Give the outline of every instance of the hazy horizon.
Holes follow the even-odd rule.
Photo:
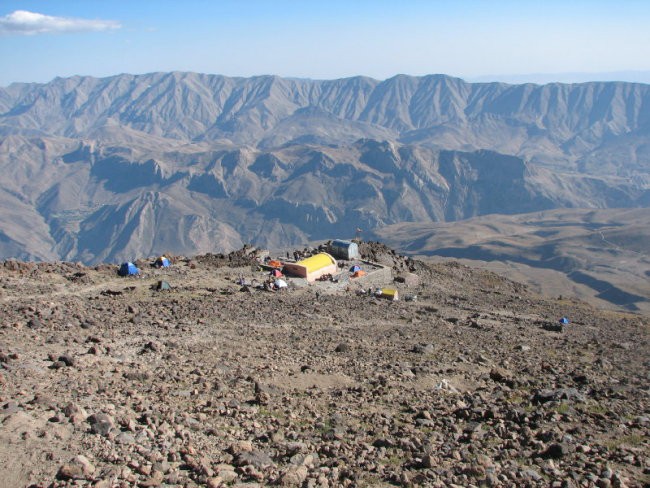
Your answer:
[[[382,81],[399,75],[414,76],[443,75],[462,79],[468,83],[487,83],[494,82],[512,84],[523,84],[530,83],[539,85],[553,83],[567,84],[597,82],[621,82],[650,84],[650,71],[630,71],[628,72],[591,73],[542,73],[486,75],[465,77],[449,73],[433,73],[417,75],[412,75],[408,73],[396,73],[385,78],[376,78],[360,73],[356,75],[343,77],[347,78],[359,76],[367,76]],[[111,75],[97,76],[88,74],[76,74],[65,76],[56,76],[48,80],[17,81],[1,87],[7,87],[14,83],[29,83],[46,84],[58,78],[67,78],[77,76],[86,76],[102,78],[127,74],[136,76],[148,74],[152,72],[144,72],[140,73],[115,73]],[[323,80],[342,79],[340,78],[316,78],[292,76],[281,76],[274,73],[263,73],[248,76],[226,75],[219,73],[196,72],[202,74],[246,78],[258,76],[278,76],[288,79],[306,79]],[[168,72],[195,72],[183,70],[171,70]]]
[[[16,82],[44,82],[75,75],[103,77],[126,73],[186,71],[245,77],[268,74],[291,78],[336,79],[362,75],[384,80],[400,73],[416,76],[440,73],[473,81],[535,82],[628,81],[650,83],[650,3],[637,0],[622,3],[606,0],[549,1],[540,6],[511,0],[492,2],[470,0],[432,2],[417,0],[405,3],[383,0],[308,2],[281,0],[272,3],[261,0],[206,2],[195,0],[179,3],[163,0],[154,4],[142,0],[105,2],[7,0],[0,7],[0,87]]]

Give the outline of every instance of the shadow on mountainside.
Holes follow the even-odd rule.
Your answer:
[[[418,251],[418,254],[429,256],[437,256],[449,258],[488,261],[515,262],[536,268],[549,269],[564,273],[568,278],[576,283],[584,285],[596,291],[595,297],[631,311],[638,311],[637,302],[646,302],[650,301],[648,297],[638,295],[627,292],[607,281],[594,278],[580,270],[581,264],[579,260],[568,256],[557,256],[551,259],[532,259],[514,254],[496,253],[479,246],[470,246],[466,248],[452,247],[441,248],[433,251]]]

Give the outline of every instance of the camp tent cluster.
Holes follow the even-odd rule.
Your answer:
[[[325,252],[319,252],[296,262],[288,262],[284,263],[278,260],[265,259],[264,267],[269,271],[270,283],[278,289],[287,287],[287,282],[282,279],[285,275],[303,278],[310,282],[312,282],[338,274],[338,264],[335,257],[346,260],[356,259],[360,257],[357,243],[350,241],[334,240],[328,246],[319,246],[319,250],[327,249],[335,255]],[[120,276],[138,275],[141,271],[131,262],[124,262],[117,271]],[[168,268],[171,264],[170,259],[163,255],[155,259],[152,265],[159,268]],[[359,265],[355,264],[349,270],[351,278],[360,278],[368,273]]]

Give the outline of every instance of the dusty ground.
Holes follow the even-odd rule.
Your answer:
[[[421,279],[417,288],[400,286],[403,295],[417,295],[417,300],[392,302],[347,291],[323,294],[316,285],[280,293],[239,291],[236,278],[264,277],[243,259],[211,256],[191,261],[179,260],[169,270],[146,269],[143,278],[118,278],[114,266],[91,268],[68,264],[5,263],[0,269],[0,462],[2,486],[290,486],[474,486],[641,487],[650,484],[649,318],[601,311],[576,302],[542,298],[499,276],[451,263],[429,265],[404,261],[381,249],[372,256],[412,269]],[[162,278],[174,288],[160,293],[150,288]],[[563,331],[550,330],[563,315],[572,321]]]

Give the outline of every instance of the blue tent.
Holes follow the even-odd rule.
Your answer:
[[[155,266],[160,267],[169,267],[171,263],[170,263],[169,259],[164,256],[160,256],[155,262]]]
[[[353,265],[349,270],[349,272],[353,273],[361,270],[361,267],[358,265]]]
[[[570,321],[569,320],[567,317],[561,317],[563,318],[559,319],[559,323],[564,324],[569,324]]]
[[[124,262],[120,267],[118,273],[120,276],[124,276],[135,275],[139,274],[139,270],[133,263],[129,262]]]

